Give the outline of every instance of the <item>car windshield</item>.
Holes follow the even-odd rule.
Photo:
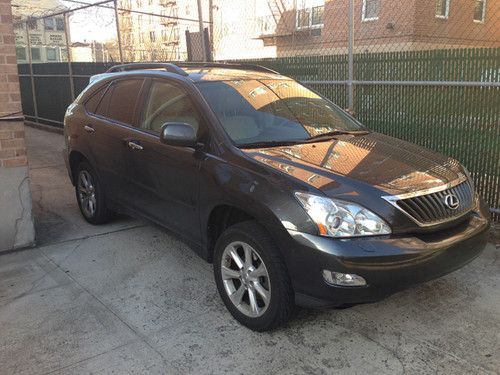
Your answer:
[[[229,136],[237,145],[242,147],[256,145],[299,143],[343,133],[354,133],[368,130],[346,113],[332,103],[296,82],[292,80],[232,80],[230,81],[207,81],[199,82],[198,87],[218,117],[222,125]]]

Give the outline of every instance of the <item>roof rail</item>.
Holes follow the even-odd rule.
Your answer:
[[[164,69],[169,72],[185,76],[189,75],[181,67],[190,68],[215,68],[244,69],[275,74],[279,74],[279,73],[269,68],[263,66],[251,64],[245,64],[222,62],[176,62],[174,63],[131,63],[119,65],[116,65],[107,70],[106,73],[120,72],[136,70],[153,69]]]
[[[194,68],[198,67],[203,68],[208,68],[212,67],[214,68],[221,67],[219,68],[241,69],[245,69],[264,72],[275,74],[280,74],[278,72],[266,67],[260,65],[250,64],[243,64],[228,62],[176,62],[175,65],[182,67],[190,67]]]
[[[108,69],[105,73],[122,72],[135,70],[154,69],[164,69],[169,72],[178,74],[184,76],[189,75],[185,71],[175,64],[171,63],[130,63],[128,64],[116,65]]]

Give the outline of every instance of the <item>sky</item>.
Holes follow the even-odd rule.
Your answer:
[[[93,7],[70,13],[69,24],[70,22],[70,38],[72,42],[80,41],[81,42],[85,41],[89,42],[94,40],[101,42],[116,39],[116,29],[114,13],[114,9],[106,9],[102,7]],[[40,16],[50,14],[61,10],[65,7],[75,9],[83,5],[67,0],[12,0],[13,13],[19,12],[26,15]],[[75,0],[78,2],[95,3],[103,0]],[[112,2],[103,6],[113,6]]]
[[[101,42],[116,39],[116,28],[114,10],[101,7],[94,7],[74,12],[70,17],[70,22],[71,38],[73,42],[78,41],[85,41],[89,42],[94,40]],[[64,4],[73,8],[81,6],[67,1],[63,1]],[[94,3],[103,0],[81,0],[90,3]],[[113,7],[113,1],[108,4],[104,4],[104,6]]]

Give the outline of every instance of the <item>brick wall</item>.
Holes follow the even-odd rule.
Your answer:
[[[487,0],[486,17],[484,23],[473,22],[475,1],[470,0],[450,0],[449,18],[445,19],[435,18],[435,0],[403,0],[393,1],[381,0],[378,20],[362,21],[362,0],[355,0],[354,15],[354,28],[355,52],[368,51],[380,52],[396,50],[412,50],[442,48],[500,47],[500,0]],[[304,54],[329,54],[333,52],[346,53],[348,38],[348,18],[349,0],[326,0],[324,11],[324,26],[319,36],[314,36],[306,31],[291,33],[295,27],[296,12],[292,10],[285,12],[279,26],[279,31],[283,33],[275,42],[280,57],[289,53]]]
[[[27,161],[24,137],[24,125],[21,117],[21,101],[16,58],[15,51],[15,40],[12,22],[11,5],[9,0],[0,0],[0,167],[15,167],[27,165]]]
[[[14,122],[0,122],[0,167],[14,167],[27,165],[27,161],[24,137],[24,126],[22,121],[18,121]]]
[[[441,19],[435,17],[434,1],[428,0],[416,0],[416,30],[415,40],[470,47],[492,47],[496,48],[500,47],[500,1],[496,0],[490,0],[486,1],[485,22],[474,22],[473,18],[474,14],[475,1],[467,0],[450,0],[449,15],[448,19]]]

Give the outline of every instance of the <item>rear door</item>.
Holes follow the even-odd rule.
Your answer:
[[[133,198],[133,192],[130,188],[129,181],[129,147],[126,140],[130,138],[133,127],[137,125],[138,117],[137,106],[145,80],[141,78],[128,78],[114,81],[110,84],[96,108],[95,113],[89,117],[89,123],[85,128],[90,136],[90,147],[94,163],[105,188],[108,200],[124,205],[129,205]]]
[[[137,143],[141,148],[131,152],[132,182],[135,192],[135,204],[137,209],[142,210],[147,216],[195,242],[199,242],[200,236],[200,228],[197,202],[199,179],[199,171],[201,159],[193,148],[168,146],[160,142],[159,135],[161,126],[167,122],[179,122],[191,124],[197,131],[198,139],[203,140],[206,136],[206,128],[201,116],[188,92],[180,83],[166,79],[153,79],[145,96],[138,132],[131,141]]]

